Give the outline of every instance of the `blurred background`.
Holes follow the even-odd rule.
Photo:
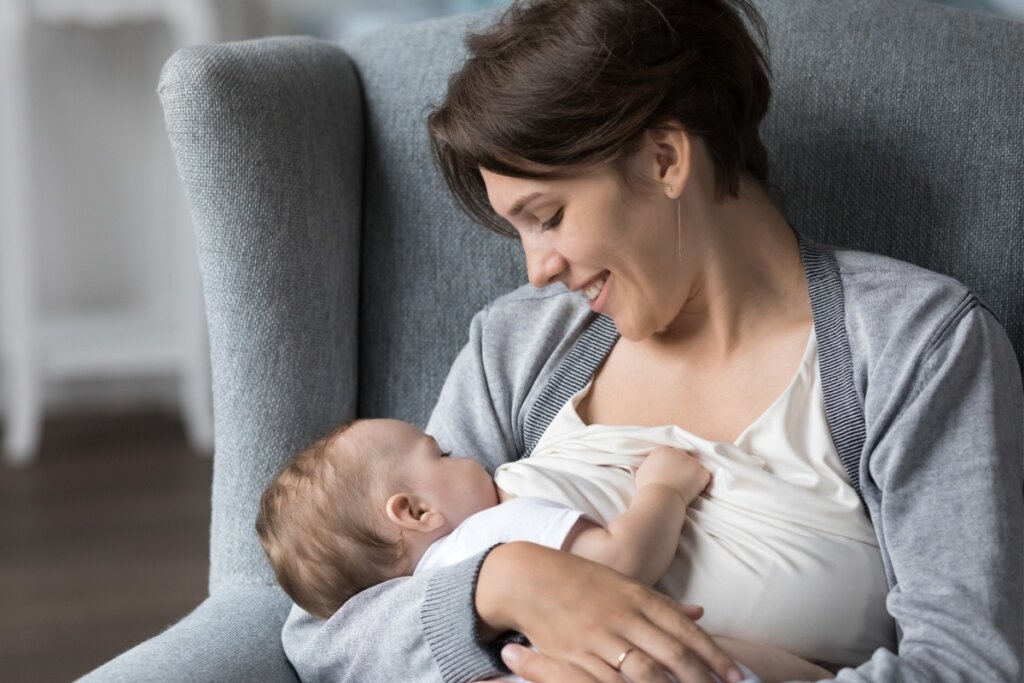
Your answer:
[[[507,4],[507,0],[0,0],[0,433],[4,442],[0,475],[0,672],[11,681],[64,681],[74,679],[180,618],[205,597],[213,435],[205,325],[193,239],[155,91],[161,65],[180,46],[281,34],[306,34],[343,42],[384,26]],[[1024,0],[947,0],[964,9],[1024,21]]]

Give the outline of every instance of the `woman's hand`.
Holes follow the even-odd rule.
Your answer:
[[[738,681],[743,677],[725,652],[695,623],[703,609],[682,605],[602,565],[566,553],[530,543],[518,542],[501,545],[490,553],[482,565],[474,598],[483,640],[491,640],[499,633],[510,629],[523,633],[544,654],[527,652],[509,667],[517,674],[535,683],[567,683],[622,682],[616,667],[620,654],[633,647],[621,666],[621,673],[634,683],[669,683],[668,671],[681,683],[712,683],[712,671],[725,681]]]

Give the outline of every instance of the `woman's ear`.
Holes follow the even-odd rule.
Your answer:
[[[645,131],[652,143],[649,148],[649,156],[647,160],[654,180],[669,189],[669,198],[677,198],[682,192],[691,174],[693,148],[691,135],[677,123],[666,128],[652,128]]]
[[[441,512],[412,494],[406,493],[399,493],[391,496],[385,504],[385,512],[389,519],[401,528],[419,532],[432,532],[445,525],[445,519]]]

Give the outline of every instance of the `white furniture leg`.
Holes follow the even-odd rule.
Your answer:
[[[23,465],[33,461],[40,438],[42,415],[41,377],[34,339],[34,304],[35,300],[33,258],[30,241],[31,161],[28,149],[30,126],[26,54],[28,22],[28,8],[22,0],[4,0],[0,5],[0,142],[2,171],[0,221],[0,324],[5,422],[3,451],[6,464]]]
[[[190,446],[200,455],[213,452],[212,395],[206,322],[191,225],[177,226],[171,240],[174,281],[171,322],[146,314],[117,313],[63,316],[45,320],[37,311],[31,218],[32,189],[27,48],[27,34],[34,22],[102,27],[157,19],[168,24],[174,47],[215,42],[219,27],[212,0],[0,0],[0,169],[2,173],[0,219],[0,337],[4,407],[4,459],[11,464],[24,464],[33,461],[41,434],[43,383],[47,378],[63,379],[173,372],[179,380],[178,403]]]

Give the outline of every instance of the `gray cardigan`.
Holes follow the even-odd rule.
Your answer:
[[[1005,330],[975,294],[951,278],[888,257],[828,247],[800,238],[817,336],[826,414],[837,450],[875,528],[890,589],[886,605],[897,624],[900,655],[881,649],[859,668],[840,670],[838,681],[1020,681],[1024,638],[1024,395],[1019,367]],[[472,319],[469,341],[455,361],[427,427],[445,449],[479,458],[490,469],[529,452],[551,417],[551,409],[588,379],[618,338],[606,319],[592,315],[584,299],[556,285],[539,291],[526,285],[496,300]],[[318,621],[294,607],[281,635],[285,651],[303,681],[469,681],[506,671],[495,650],[477,642],[473,592],[484,553],[454,566],[381,584],[356,596],[328,621]]]

